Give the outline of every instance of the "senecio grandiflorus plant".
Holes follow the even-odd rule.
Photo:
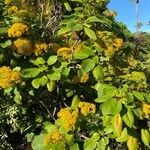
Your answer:
[[[32,150],[104,150],[123,149],[136,150],[140,149],[144,150],[149,148],[150,140],[150,124],[149,120],[150,112],[150,100],[149,79],[145,73],[145,68],[139,67],[140,60],[137,60],[134,49],[133,36],[123,24],[115,21],[116,13],[108,9],[107,5],[110,0],[52,0],[39,1],[31,0],[3,0],[0,4],[2,15],[0,25],[1,25],[0,34],[0,78],[1,104],[0,108],[2,112],[0,124],[4,134],[0,135],[4,140],[4,135],[9,139],[8,133],[20,132],[27,137],[28,142],[31,142]],[[4,126],[8,126],[10,130],[6,132]],[[1,144],[3,148],[7,145]]]

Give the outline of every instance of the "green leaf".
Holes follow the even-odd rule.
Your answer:
[[[83,0],[72,0],[70,1],[76,2],[83,3]]]
[[[32,81],[32,86],[37,89],[41,86],[43,86],[47,84],[48,80],[46,76],[43,76],[43,77],[35,79]]]
[[[80,150],[78,144],[77,143],[73,143],[69,145],[69,150]]]
[[[124,123],[125,121],[125,124],[131,128],[133,127],[134,123],[134,117],[132,112],[129,108],[127,112],[123,117],[122,116]]]
[[[29,132],[26,136],[27,140],[27,142],[32,142],[33,139],[35,134],[32,132],[30,134]]]
[[[59,70],[54,71],[52,74],[47,75],[50,80],[55,80],[53,81],[60,80],[61,76],[61,74]]]
[[[144,94],[142,92],[132,91],[133,95],[140,101],[144,101]]]
[[[93,52],[91,49],[92,48],[86,47],[84,45],[83,49],[80,49],[77,53],[76,51],[73,55],[75,59],[83,59],[87,58],[94,53]]]
[[[97,142],[100,138],[100,134],[95,132],[95,134],[94,132],[91,138],[92,139]]]
[[[46,137],[42,134],[39,135],[34,137],[32,144],[33,145],[31,145],[33,150],[44,150],[44,137]]]
[[[92,70],[95,66],[95,61],[90,59],[88,59],[84,60],[81,64],[81,70],[83,74],[85,74]]]
[[[22,97],[20,93],[16,87],[14,90],[15,97],[14,95],[14,100],[17,104],[21,104]]]
[[[122,106],[121,102],[116,100],[112,98],[106,101],[106,102],[102,104],[102,111],[103,115],[114,115],[120,112],[122,108]]]
[[[43,59],[45,58],[39,57],[38,58],[34,60],[32,58],[31,63],[32,63],[37,66],[45,64],[46,61]]]
[[[11,40],[7,40],[7,41],[0,43],[0,47],[5,48],[6,48],[10,46],[11,46]]]
[[[96,22],[105,23],[105,21],[96,17],[97,16],[90,16],[86,21],[87,23],[91,23]]]
[[[104,94],[107,98],[107,96],[112,97],[116,95],[118,91],[116,87],[109,85],[98,82],[95,86],[95,90],[96,89],[98,93],[98,97],[104,96]]]
[[[107,126],[112,124],[112,122],[113,116],[103,115],[102,119],[103,125],[103,126]],[[112,127],[112,126],[111,125],[111,127]]]
[[[67,11],[71,11],[72,10],[68,2],[65,2],[64,5]]]
[[[48,66],[49,65],[54,65],[52,64],[56,63],[57,59],[57,56],[55,55],[51,56],[50,56],[47,61]]]
[[[79,31],[83,30],[83,25],[77,22],[77,24],[75,24],[71,27],[70,28],[74,31]]]
[[[100,103],[104,102],[110,99],[111,98],[113,97],[109,95],[102,95],[102,96],[95,99],[95,102]]]
[[[145,99],[149,104],[150,102],[150,95],[149,95],[145,93],[144,94]]]
[[[127,98],[128,102],[133,102],[134,98],[132,93],[127,93],[126,96],[126,100]]]
[[[98,66],[94,68],[93,73],[94,78],[98,81],[98,80],[102,80],[104,77],[103,67],[99,65]]]
[[[127,130],[127,128],[123,128],[125,129],[121,132],[121,136],[116,139],[117,142],[126,142],[128,140],[129,136]]]
[[[109,138],[107,137],[102,138],[99,142],[98,142],[96,150],[106,150],[106,146],[107,146],[109,142]]]
[[[93,41],[97,40],[97,38],[95,32],[89,28],[85,27],[84,30],[86,35],[90,37],[90,39],[95,40]]]
[[[142,141],[145,145],[149,147],[150,141],[150,131],[147,129],[142,129],[141,132],[141,137]]]
[[[23,77],[26,78],[31,78],[35,77],[41,72],[45,71],[47,68],[48,67],[42,67],[38,68],[32,68],[24,69],[23,72]]]
[[[90,138],[90,139],[85,140],[84,145],[84,150],[94,150],[96,147],[96,143],[97,145],[96,141]]]
[[[55,91],[54,90],[56,86],[56,82],[52,80],[51,81],[47,83],[47,88],[49,92]]]
[[[57,129],[57,127],[50,122],[47,121],[46,123],[45,121],[43,127],[44,125],[43,129],[44,127],[44,131],[45,129],[48,133],[53,131]]]
[[[76,109],[78,108],[80,101],[79,97],[78,96],[77,94],[76,97],[75,95],[72,101],[71,108]]]
[[[57,33],[58,36],[66,33],[71,31],[72,30],[68,27],[64,27],[60,28],[60,29]]]
[[[0,31],[0,35],[4,35],[3,34],[7,33],[7,28],[2,28],[1,26]]]

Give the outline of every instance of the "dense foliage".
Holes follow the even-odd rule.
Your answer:
[[[5,0],[0,2],[0,11],[2,15],[0,17],[0,85],[0,108],[1,112],[0,119],[0,149],[12,149],[11,136],[16,133],[27,138],[28,143],[31,143],[33,150],[83,150],[101,150],[126,149],[133,150],[140,149],[144,150],[149,148],[150,138],[150,126],[149,117],[150,113],[149,66],[149,56],[150,43],[147,39],[146,35],[142,34],[144,42],[140,42],[140,38],[135,39],[125,25],[115,21],[116,12],[107,9],[108,0],[37,0]]]

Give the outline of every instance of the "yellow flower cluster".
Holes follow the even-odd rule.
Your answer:
[[[143,103],[142,106],[142,110],[144,114],[144,115],[148,116],[146,115],[150,115],[150,104]]]
[[[78,117],[78,112],[76,111],[72,111],[67,108],[63,108],[63,110],[62,108],[58,114],[58,116],[60,119],[62,127],[67,131],[69,131],[75,128],[75,125],[77,121]]]
[[[4,4],[8,4],[12,3],[12,0],[4,0]]]
[[[9,67],[4,66],[0,68],[0,88],[7,88],[12,86],[21,82],[21,76],[20,72],[11,70]]]
[[[79,105],[80,110],[83,115],[85,116],[89,113],[95,113],[96,109],[96,106],[94,104],[86,102],[80,102]]]
[[[43,43],[37,42],[39,43],[35,43],[34,48],[35,55],[38,56],[42,54],[43,52],[47,52],[48,48],[49,48],[48,45],[49,44]]]
[[[60,57],[61,56],[66,59],[70,59],[72,54],[72,53],[76,53],[81,50],[81,49],[83,46],[82,42],[81,44],[77,45],[77,47],[75,47],[75,49],[72,47],[63,47],[59,49],[58,49],[57,53]]]
[[[105,42],[107,49],[106,50],[106,54],[109,56],[113,56],[115,53],[116,52],[121,48],[123,44],[123,40],[121,38],[117,38],[115,39],[111,41],[111,39],[108,43],[107,41]]]
[[[87,74],[83,75],[80,79],[81,84],[82,83],[86,83],[87,82],[89,78],[89,74]]]
[[[8,30],[8,36],[11,37],[19,37],[23,35],[24,33],[28,31],[28,26],[23,23],[14,23]]]
[[[111,18],[116,16],[116,12],[108,10],[107,10],[102,13],[107,17]]]
[[[11,6],[8,10],[9,15],[10,14],[13,14],[17,12],[18,12],[18,7],[16,6]]]
[[[80,83],[78,82],[82,83],[86,83],[89,79],[89,74],[86,74],[81,77],[77,76],[74,77],[74,81],[77,83]]]
[[[18,54],[28,56],[32,54],[34,50],[33,49],[32,43],[29,39],[23,38],[18,38],[17,40],[13,42],[13,47],[14,49]]]
[[[145,81],[146,81],[146,78],[144,73],[142,72],[133,71],[131,74],[132,75],[128,78],[130,79],[138,82]]]
[[[106,31],[98,31],[98,34],[100,38],[104,44],[106,46],[103,46],[105,51],[104,51],[106,55],[111,57],[112,56],[123,46],[123,40],[121,38],[117,38],[114,34],[113,36],[113,33]]]
[[[61,56],[66,59],[70,59],[70,57],[72,53],[73,49],[72,48],[64,47],[59,49],[58,49],[57,53],[60,57]]]
[[[134,72],[132,72],[129,74],[128,74],[121,76],[123,78],[128,80],[128,81],[132,83],[132,85],[131,83],[132,88],[140,89],[141,88],[146,88],[147,86],[147,80],[145,74],[142,72],[132,71]]]
[[[49,144],[50,142],[55,144],[60,142],[64,140],[64,136],[63,138],[62,134],[60,134],[58,130],[54,130],[54,131],[47,134],[44,140],[44,144],[45,146]]]

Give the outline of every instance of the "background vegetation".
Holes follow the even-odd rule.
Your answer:
[[[139,33],[138,37],[131,33],[123,23],[120,23],[115,20],[116,13],[108,9],[107,5],[110,0],[11,0],[5,0],[0,2],[0,83],[0,108],[1,112],[0,117],[0,149],[13,149],[18,150],[22,149],[45,150],[83,150],[107,150],[124,149],[135,150],[137,149],[148,150],[150,141],[150,135],[149,131],[150,127],[149,117],[150,113],[150,97],[149,84],[150,78],[149,74],[150,58],[150,42],[148,33]]]

